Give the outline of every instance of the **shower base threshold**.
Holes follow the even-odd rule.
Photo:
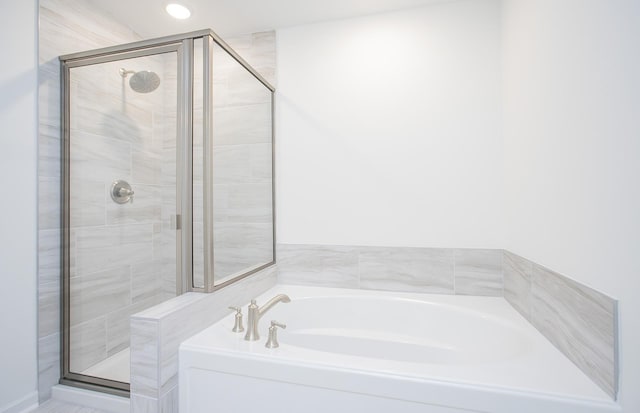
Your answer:
[[[129,347],[92,366],[82,372],[82,374],[126,383],[130,383],[130,352]]]

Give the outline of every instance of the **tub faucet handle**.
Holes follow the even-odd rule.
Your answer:
[[[236,311],[234,327],[233,326],[232,332],[242,332],[244,331],[242,309],[238,307],[230,306],[228,308]]]
[[[278,348],[279,344],[277,338],[277,328],[279,327],[285,330],[286,326],[286,325],[278,322],[274,320],[271,321],[271,325],[269,328],[269,334],[267,342],[266,341],[265,347],[270,348]]]

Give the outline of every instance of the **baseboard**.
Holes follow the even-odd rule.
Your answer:
[[[28,394],[22,398],[16,401],[10,403],[4,406],[0,407],[0,413],[25,413],[35,409],[38,405],[38,392],[34,390],[34,391]]]
[[[129,413],[130,409],[130,403],[129,398],[112,395],[100,392],[92,391],[64,385],[57,385],[52,388],[52,399],[58,400],[68,403],[87,407],[110,413]]]

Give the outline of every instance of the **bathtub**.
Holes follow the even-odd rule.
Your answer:
[[[182,343],[179,352],[179,404],[181,413],[238,412],[297,412],[314,413],[361,412],[454,413],[471,412],[524,413],[618,412],[619,407],[522,317],[503,298],[400,293],[279,285],[257,298],[259,306],[277,294],[284,293],[291,297],[291,303],[280,303],[265,314],[260,323],[260,341],[246,342],[243,333],[232,333],[233,314]],[[265,346],[271,319],[286,324],[287,328],[278,332],[280,348],[270,349]],[[243,305],[246,325],[246,303],[237,303]]]

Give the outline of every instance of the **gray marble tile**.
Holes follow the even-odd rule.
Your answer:
[[[106,320],[104,316],[99,318],[94,318],[86,322],[72,326],[70,330],[70,371],[77,373],[82,373],[83,371],[106,358]]]
[[[161,202],[161,186],[138,184],[132,184],[132,189],[135,193],[131,202],[123,204],[114,203],[109,197],[106,204],[106,219],[108,225],[133,224],[157,222],[161,220],[162,205]]]
[[[70,227],[91,226],[105,225],[105,213],[107,202],[108,190],[107,185],[103,182],[88,181],[79,175],[73,175],[71,179],[70,198]]]
[[[54,282],[59,283],[60,279],[61,265],[61,252],[60,248],[61,242],[61,231],[57,229],[51,230],[40,230],[38,233],[38,281],[40,284]],[[76,247],[72,244],[72,248]]]
[[[276,254],[278,262],[278,281],[285,284],[297,284],[349,288],[359,288],[358,260],[359,252],[358,247],[284,244],[278,244]]]
[[[273,260],[273,229],[271,223],[221,223],[214,224],[214,279],[220,279],[235,273],[243,272],[248,268],[267,263]]]
[[[538,265],[534,265],[532,283],[532,306],[531,323],[588,376],[615,400],[617,392],[617,346],[616,337],[617,301],[601,293]]]
[[[61,181],[59,177],[39,177],[38,198],[38,226],[39,230],[52,229],[59,229],[61,226],[61,207]]]
[[[360,288],[369,289],[412,292],[453,294],[453,250],[446,249],[380,247],[359,247],[359,266]]]
[[[138,301],[130,305],[112,312],[106,315],[107,356],[113,355],[130,346],[130,316],[153,306],[163,301],[160,292],[156,295],[143,300]]]
[[[161,280],[154,265],[154,261],[149,262],[134,264],[131,267],[131,298],[133,304],[159,295],[161,288]]]
[[[248,184],[214,185],[214,198],[217,191],[216,187],[225,186],[227,191],[225,199],[226,203],[216,204],[214,199],[214,221],[225,221],[245,223],[269,223],[273,220],[272,209],[272,186],[271,182],[264,182],[266,183]]]
[[[153,398],[159,397],[159,325],[157,320],[145,320],[133,317],[130,319],[130,327],[131,335],[130,339],[131,369],[131,390],[132,396],[143,396]]]
[[[160,413],[159,400],[156,398],[143,396],[132,392],[130,400],[131,400],[131,413]],[[172,413],[177,413],[177,409],[176,411]]]
[[[174,386],[164,394],[160,398],[159,403],[160,401],[160,413],[178,413],[179,405],[179,395],[178,386]]]
[[[152,261],[153,257],[153,224],[134,224],[104,227],[87,227],[79,228],[75,231],[76,237],[76,269],[77,275],[88,274],[125,263],[130,264]]]
[[[39,338],[38,343],[38,383],[39,401],[43,402],[51,397],[51,387],[57,384],[60,378],[60,332]]]
[[[60,331],[60,281],[56,282],[39,283],[38,290],[38,337],[44,337],[56,333]]]
[[[72,326],[89,321],[127,306],[131,303],[130,276],[130,265],[121,265],[110,269],[71,278],[70,283],[70,322]]]
[[[160,147],[158,151],[142,149],[138,147],[134,147],[132,153],[132,183],[137,184],[158,185],[163,183],[161,164],[162,157]]]
[[[110,183],[117,179],[123,179],[131,181],[131,169],[132,159],[131,144],[125,141],[88,133],[82,130],[71,129],[70,166],[73,175],[88,181]]]
[[[467,295],[502,296],[503,292],[502,259],[502,250],[482,249],[457,249],[454,251],[455,279],[455,294]]]
[[[39,124],[38,151],[38,177],[50,177],[57,178],[61,176],[61,150],[60,127],[59,125],[51,126],[41,122]]]
[[[504,288],[504,298],[511,303],[512,306],[526,318],[530,321],[531,313],[531,280],[533,269],[533,263],[519,256],[508,251],[504,251],[503,260]]]
[[[272,130],[271,119],[271,103],[264,103],[262,104],[215,108],[213,112],[214,123],[216,127],[214,130],[214,147],[225,145],[261,143],[270,143]]]

